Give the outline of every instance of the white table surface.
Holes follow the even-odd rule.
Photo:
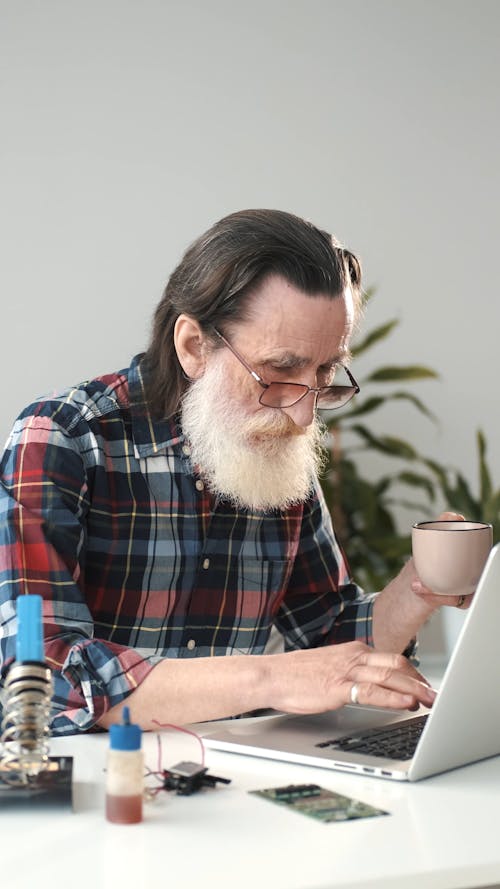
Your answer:
[[[500,756],[414,785],[210,751],[206,759],[212,773],[230,778],[232,783],[185,798],[168,792],[145,804],[145,819],[140,825],[111,825],[104,818],[104,769],[108,740],[105,735],[53,740],[50,753],[74,755],[74,811],[1,811],[1,885],[13,889],[45,889],[49,887],[137,887],[163,885],[170,887],[214,886],[220,889],[267,887],[278,889],[319,889],[325,887],[419,887],[448,889],[500,883],[500,835],[498,819],[500,796]],[[248,790],[305,782],[316,783],[389,811],[391,815],[348,822],[324,824],[248,794]],[[169,733],[163,733],[163,763],[167,768],[182,759],[199,759],[196,741]],[[155,769],[157,748],[152,735],[144,743],[147,763]]]
[[[184,797],[162,792],[154,801],[145,803],[143,823],[136,825],[112,825],[104,818],[104,769],[109,740],[106,734],[52,739],[50,754],[74,756],[74,810],[0,810],[0,881],[4,889],[43,889],[63,887],[74,889],[141,889],[145,887],[216,887],[220,889],[324,889],[328,887],[398,889],[455,889],[500,884],[500,756],[413,784],[395,782],[208,750],[205,759],[211,773],[232,779],[231,784]],[[322,823],[252,795],[248,791],[292,783],[316,783],[388,811],[391,815],[338,823]],[[180,732],[162,732],[163,767],[167,768],[184,759],[199,761],[200,750],[196,740]],[[145,762],[153,769],[158,765],[156,735],[144,735]]]

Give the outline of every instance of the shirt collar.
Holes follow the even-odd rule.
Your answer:
[[[135,453],[138,458],[155,455],[169,447],[177,445],[184,441],[184,436],[176,419],[172,418],[157,420],[151,416],[145,393],[145,380],[147,376],[147,370],[142,360],[144,352],[133,357],[128,374],[129,394],[132,425],[132,431]]]

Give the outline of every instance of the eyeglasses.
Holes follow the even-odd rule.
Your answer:
[[[263,389],[259,402],[264,406],[280,409],[290,407],[298,403],[311,392],[315,393],[315,404],[318,409],[337,409],[347,404],[354,396],[360,392],[360,387],[347,367],[341,364],[336,364],[335,373],[343,371],[347,381],[326,386],[314,387],[299,383],[274,381],[267,383],[255,372],[222,334],[214,326],[213,331]]]

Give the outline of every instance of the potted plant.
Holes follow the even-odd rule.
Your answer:
[[[464,514],[467,519],[493,523],[494,543],[500,541],[500,489],[494,487],[486,456],[487,447],[484,434],[480,428],[476,434],[479,489],[475,494],[462,472],[455,468],[443,466],[419,453],[411,443],[395,436],[376,434],[364,424],[365,418],[383,409],[390,400],[406,401],[430,422],[436,422],[433,414],[408,387],[413,381],[439,378],[436,371],[424,365],[413,364],[404,366],[382,365],[360,379],[361,393],[347,409],[326,416],[327,443],[332,456],[322,480],[322,486],[338,538],[346,553],[353,576],[368,590],[381,589],[398,573],[411,552],[410,530],[401,531],[397,520],[402,508],[412,510],[415,516],[435,516],[437,500],[451,510]],[[390,336],[400,322],[393,319],[373,329],[352,347],[353,358],[358,358]],[[449,654],[466,612],[443,608],[443,628]],[[384,455],[387,470],[375,477],[366,470],[367,456],[374,453]],[[418,492],[418,500],[408,500],[409,492]],[[373,297],[373,289],[366,293],[365,304]]]
[[[430,422],[436,421],[430,410],[408,387],[413,381],[438,378],[436,371],[424,365],[413,364],[404,366],[382,365],[360,379],[361,393],[346,410],[331,413],[326,417],[327,441],[332,458],[322,479],[322,486],[339,540],[345,551],[352,571],[359,583],[369,589],[380,589],[399,571],[411,551],[410,533],[402,533],[398,527],[397,514],[401,507],[414,509],[416,515],[431,514],[439,482],[444,483],[444,476],[438,476],[438,464],[431,465],[407,440],[390,435],[378,435],[365,425],[366,418],[383,409],[387,402],[397,400],[407,402]],[[399,323],[396,318],[371,330],[361,340],[353,342],[352,355],[357,358],[390,336]],[[363,467],[369,452],[384,455],[389,469],[376,478],[369,477]],[[409,490],[420,495],[417,502],[408,501]],[[365,294],[365,304],[373,297],[373,288]]]

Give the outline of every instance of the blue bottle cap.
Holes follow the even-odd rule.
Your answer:
[[[128,706],[124,706],[122,713],[123,722],[110,725],[109,729],[110,741],[110,748],[116,750],[122,750],[126,751],[139,750],[141,747],[141,738],[142,734],[140,725],[130,723],[130,712]]]
[[[40,595],[24,594],[17,597],[16,604],[18,626],[16,642],[16,661],[21,662],[31,661],[44,662],[45,658],[44,651],[42,625],[42,599]]]

